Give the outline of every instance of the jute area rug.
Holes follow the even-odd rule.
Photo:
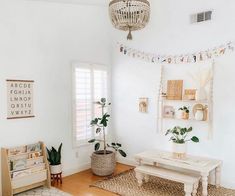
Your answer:
[[[178,183],[171,181],[155,177],[150,177],[150,181],[148,183],[144,183],[143,186],[139,187],[138,186],[133,170],[128,170],[130,171],[125,172],[113,177],[108,178],[104,180],[96,182],[95,184],[91,185],[91,187],[95,187],[106,190],[110,192],[116,193],[117,195],[126,196],[185,196],[184,191],[183,184]],[[235,190],[233,190],[222,188],[218,188],[218,190],[215,186],[209,185],[208,190],[208,192],[209,196],[235,196]],[[202,190],[202,189],[201,185],[200,185],[197,196],[201,196]]]
[[[61,191],[60,190],[53,187],[49,188],[51,189],[44,187],[39,187],[41,188],[36,188],[19,194],[14,195],[17,196],[73,196],[69,194]]]

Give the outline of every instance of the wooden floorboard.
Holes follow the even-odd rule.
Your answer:
[[[103,177],[96,176],[92,174],[91,170],[87,170],[64,178],[63,179],[63,184],[61,185],[55,185],[55,186],[63,191],[71,194],[75,196],[115,196],[117,195],[112,193],[93,187],[88,187],[93,183],[97,181],[105,178]],[[115,173],[115,175],[130,169],[133,168],[130,166],[121,164],[117,164],[117,166],[114,175]]]

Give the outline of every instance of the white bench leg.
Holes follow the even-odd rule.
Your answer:
[[[149,175],[145,174],[144,177],[144,179],[146,183],[149,182]]]
[[[202,189],[203,187],[202,195],[204,196],[208,196],[208,189],[207,191],[208,187],[208,175],[210,174],[205,173],[207,174],[202,174]]]
[[[143,174],[139,172],[135,172],[135,177],[136,175],[137,181],[139,186],[142,186],[144,177],[144,174]]]
[[[193,189],[193,185],[191,184],[184,184],[184,186],[185,196],[191,196]]]
[[[215,180],[216,178],[216,188],[219,188],[220,187],[220,183],[221,179],[220,180],[221,176],[221,166],[218,166],[215,171],[217,172],[215,173],[216,177]]]
[[[199,182],[198,182],[194,184],[193,192],[193,196],[196,196]]]

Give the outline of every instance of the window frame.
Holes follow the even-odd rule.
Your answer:
[[[76,127],[76,76],[75,72],[76,68],[87,68],[91,70],[92,70],[92,74],[95,69],[99,70],[103,70],[107,72],[107,98],[109,101],[110,93],[110,87],[109,83],[110,79],[109,71],[109,67],[103,64],[92,63],[80,62],[73,62],[72,65],[72,138],[73,148],[77,148],[79,147],[92,145],[88,143],[89,138],[85,140],[77,140],[76,137],[77,131],[75,125]],[[92,80],[94,79],[92,76],[91,82],[91,86],[92,92],[94,89],[94,83]],[[94,106],[92,106],[92,120],[94,117]],[[93,129],[92,134],[92,138],[95,135],[94,128],[91,129]],[[94,100],[94,93],[92,93],[92,100]]]

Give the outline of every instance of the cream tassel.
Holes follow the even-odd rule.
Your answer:
[[[131,28],[129,28],[129,32],[127,38],[127,40],[132,40],[132,37]]]

